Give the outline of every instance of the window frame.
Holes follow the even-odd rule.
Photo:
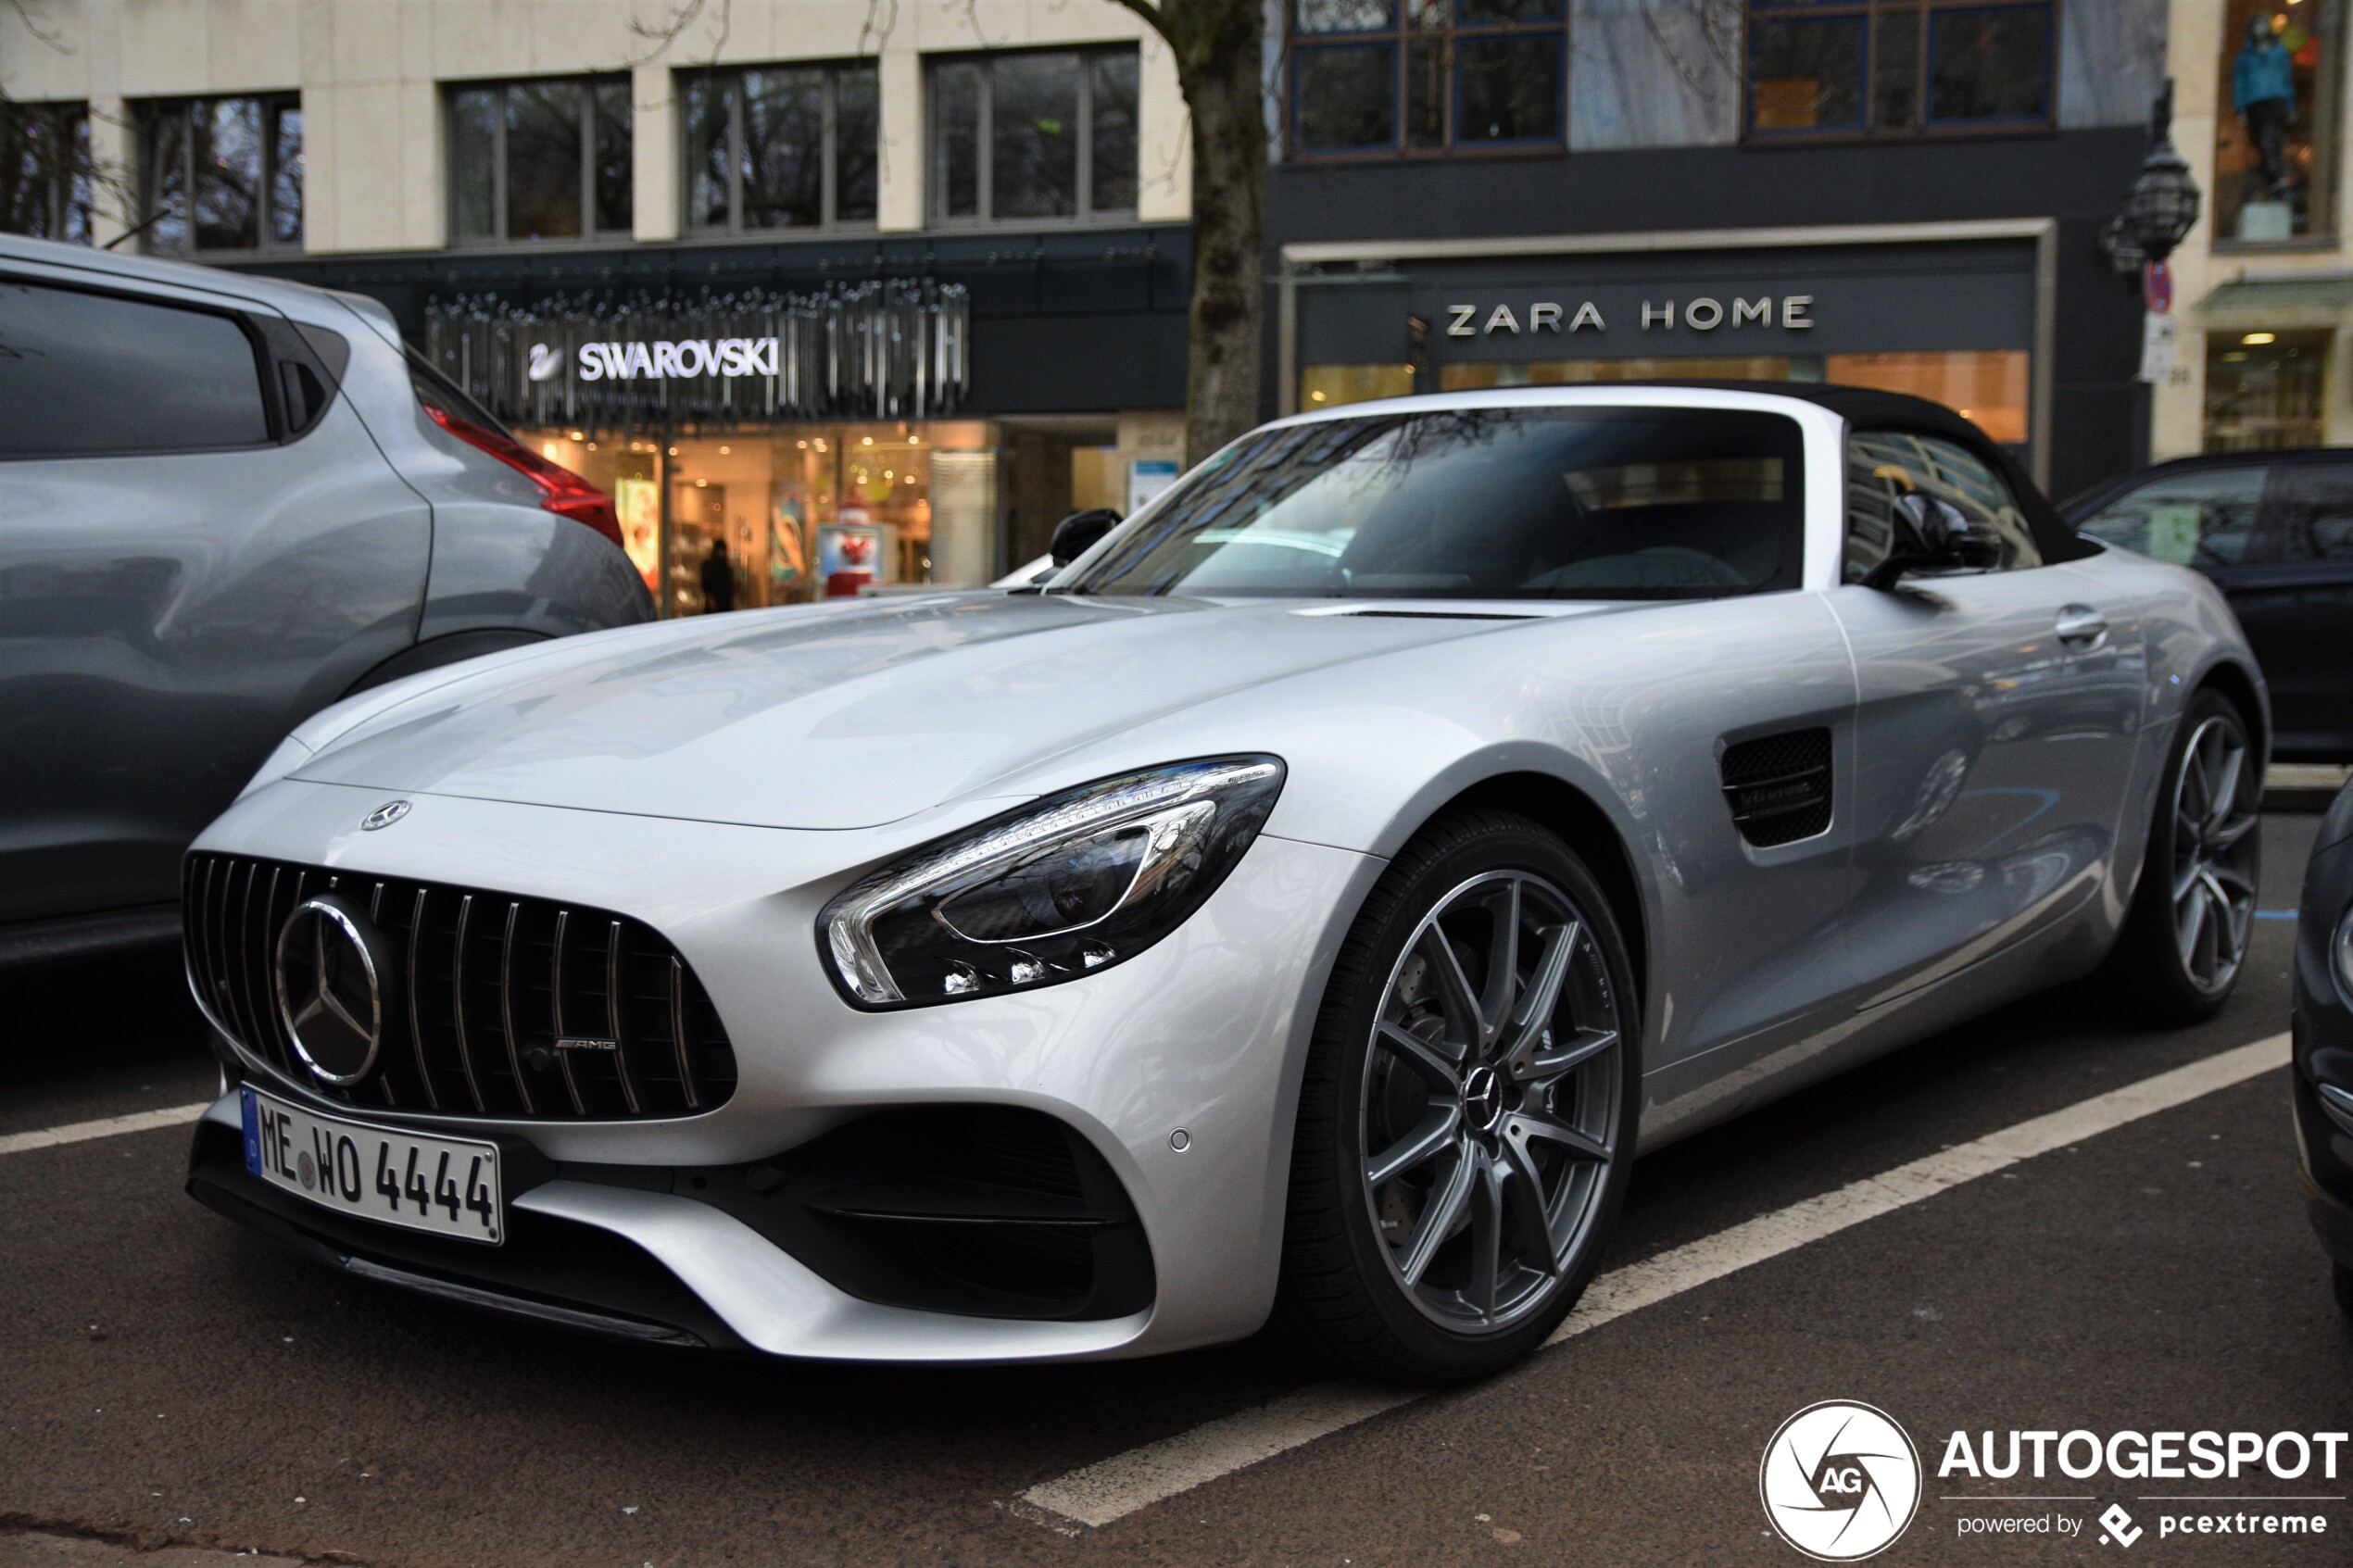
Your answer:
[[[1744,0],[1742,31],[1742,98],[1740,142],[1758,145],[1958,139],[2046,134],[2057,129],[2063,0],[1839,0],[1818,5],[1801,0]],[[2042,115],[1938,119],[1931,114],[1936,50],[1934,20],[1942,14],[2037,9],[2044,14],[2045,61]],[[1758,26],[1776,21],[1859,21],[1862,24],[1857,121],[1825,127],[1759,127],[1756,123],[1756,40]],[[1882,128],[1873,120],[1879,82],[1879,37],[1883,15],[1917,16],[1919,24],[1912,76],[1914,119],[1910,125]]]
[[[1560,0],[1560,16],[1536,21],[1464,20],[1464,0],[1436,0],[1445,18],[1438,26],[1418,26],[1412,17],[1413,0],[1390,0],[1390,21],[1381,28],[1307,32],[1298,27],[1298,0],[1286,0],[1281,69],[1284,102],[1280,131],[1284,161],[1310,164],[1559,155],[1568,151],[1571,98],[1573,5]],[[1559,87],[1555,104],[1558,136],[1466,142],[1461,135],[1461,65],[1458,44],[1514,38],[1550,38],[1555,42]],[[1393,132],[1388,144],[1315,150],[1303,145],[1299,136],[1299,63],[1302,56],[1351,49],[1393,50],[1390,100]],[[1407,80],[1416,42],[1435,45],[1444,52],[1441,144],[1413,145],[1407,116]]]
[[[678,73],[675,91],[680,125],[678,140],[680,166],[679,201],[682,236],[691,239],[753,239],[876,231],[878,225],[881,124],[879,63],[874,56],[844,58],[780,60],[749,65],[701,68]],[[746,129],[746,104],[741,79],[749,72],[815,69],[824,73],[821,139],[820,221],[813,225],[747,226],[744,221],[743,157]],[[876,98],[876,212],[869,218],[842,220],[838,212],[840,161],[839,125],[842,78],[849,72],[862,69],[874,74]],[[686,94],[698,82],[721,82],[726,94],[728,151],[728,221],[723,225],[701,221],[691,195],[697,172],[693,141],[688,132]]]
[[[53,232],[39,233],[11,229],[30,238],[88,245],[94,244],[98,204],[93,173],[89,138],[90,113],[87,99],[57,99],[11,102],[6,107],[19,128],[27,130],[36,121],[44,125],[48,135],[61,138],[73,151],[52,168],[44,182],[43,203]],[[74,232],[77,215],[81,232]]]
[[[275,196],[278,179],[276,116],[288,109],[303,114],[302,94],[297,90],[185,95],[138,100],[133,108],[139,223],[138,239],[141,253],[176,258],[298,254],[305,250],[308,223],[307,157],[308,138],[307,118],[304,126],[305,185],[297,236],[291,241],[275,239]],[[195,160],[195,115],[199,107],[243,101],[254,102],[262,117],[261,164],[256,193],[256,245],[249,246],[209,246],[197,244]],[[181,117],[182,132],[178,156],[180,180],[186,207],[186,245],[167,250],[155,245],[158,187],[156,154],[160,127],[171,114]]]
[[[602,72],[538,75],[442,82],[441,111],[444,138],[443,166],[447,247],[467,250],[529,249],[601,245],[635,236],[634,152],[635,113],[633,79],[626,73]],[[582,229],[577,235],[516,239],[509,234],[510,181],[507,94],[519,87],[575,82],[582,90],[578,145]],[[621,85],[630,104],[631,222],[610,229],[598,227],[598,88]],[[490,235],[467,235],[462,232],[459,100],[464,94],[496,92],[497,110],[492,120]]]
[[[925,155],[926,221],[932,228],[1025,232],[1040,227],[1062,229],[1132,224],[1139,220],[1142,182],[1141,89],[1143,75],[1139,44],[1127,42],[926,56],[925,62]],[[1002,60],[1065,56],[1077,62],[1079,130],[1074,163],[1075,210],[1068,216],[998,218],[994,214],[994,113],[997,63]],[[1138,104],[1137,112],[1138,205],[1098,210],[1093,205],[1095,135],[1095,61],[1124,55],[1137,57]],[[938,103],[937,81],[942,70],[965,66],[979,67],[975,127],[975,214],[952,215],[947,210],[946,138]]]

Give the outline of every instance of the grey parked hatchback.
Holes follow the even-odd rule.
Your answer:
[[[350,693],[403,675],[548,637],[649,620],[652,602],[623,552],[610,499],[526,448],[402,347],[392,317],[376,302],[266,279],[0,236],[0,964],[114,947],[176,935],[182,853],[298,721]]]

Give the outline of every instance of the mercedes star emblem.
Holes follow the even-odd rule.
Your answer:
[[[275,989],[280,1016],[298,1057],[318,1080],[339,1088],[359,1082],[376,1063],[385,1022],[378,961],[360,915],[333,894],[321,894],[299,902],[280,929],[275,954]]]
[[[398,822],[411,810],[411,802],[405,798],[389,801],[378,807],[362,819],[360,825],[363,831],[376,831]]]

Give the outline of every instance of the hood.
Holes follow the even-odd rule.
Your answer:
[[[1317,668],[1526,623],[1432,613],[1361,613],[1376,607],[988,594],[858,601],[726,616],[584,637],[439,684],[369,716],[294,770],[293,778],[379,789],[785,828],[847,829],[878,825],[959,797],[985,795],[996,782],[1058,753],[1211,698]]]

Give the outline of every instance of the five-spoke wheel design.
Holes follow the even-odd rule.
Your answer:
[[[2171,896],[2175,941],[2184,973],[2200,991],[2216,992],[2229,986],[2244,959],[2255,900],[2259,786],[2254,777],[2255,761],[2245,733],[2233,719],[2218,714],[2198,721],[2185,746],[2171,791],[2172,832]]]
[[[1529,872],[1504,870],[1478,875],[1449,891],[1419,922],[1386,981],[1365,1060],[1358,1104],[1363,1197],[1396,1281],[1424,1315],[1456,1334],[1489,1334],[1521,1322],[1550,1299],[1600,1210],[1617,1141],[1623,1064],[1618,1001],[1590,922],[1557,886]]]

